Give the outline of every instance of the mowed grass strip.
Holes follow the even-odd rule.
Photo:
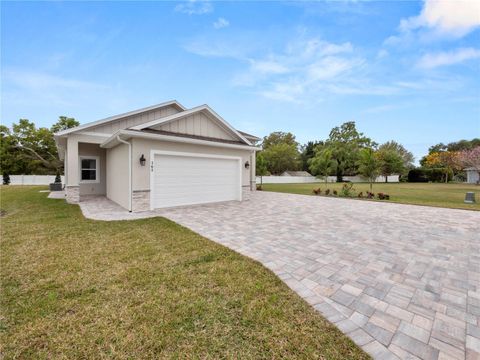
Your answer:
[[[66,204],[63,200],[48,199],[39,187],[2,186],[1,191],[1,209],[7,212],[1,219],[1,296],[0,341],[2,358],[68,359],[79,358],[265,358],[367,359],[367,355],[291,290],[272,273],[259,264],[163,218],[113,222],[90,221],[83,217],[78,206]]]
[[[417,205],[422,205],[473,210],[480,211],[480,186],[467,184],[422,183],[375,183],[372,191],[376,194],[380,192],[386,193],[390,195],[389,201],[382,200],[382,202],[392,202]],[[291,193],[309,195],[313,195],[313,189],[319,188],[323,191],[328,188],[331,191],[336,190],[339,192],[343,185],[342,183],[329,183],[326,185],[321,181],[320,183],[300,184],[263,184],[263,190],[268,191]],[[354,183],[354,189],[356,193],[362,191],[364,195],[369,191],[369,183]],[[464,203],[465,193],[474,191],[477,203],[473,204],[468,204]]]

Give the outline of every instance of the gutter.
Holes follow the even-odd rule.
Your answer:
[[[119,135],[117,135],[116,139],[120,142],[125,144],[128,145],[129,151],[128,161],[129,165],[129,170],[128,168],[129,176],[129,212],[132,212],[132,163],[132,145],[131,143],[121,139]]]

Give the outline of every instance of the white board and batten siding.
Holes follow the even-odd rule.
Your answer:
[[[150,159],[153,159],[153,169],[150,180],[151,187],[150,200],[151,209],[218,202],[236,200],[240,201],[242,196],[241,158],[216,155],[158,151],[152,151]]]
[[[125,117],[117,120],[110,123],[102,124],[94,127],[88,130],[90,132],[103,133],[108,134],[112,134],[121,129],[125,129],[164,117],[176,114],[181,111],[175,106],[171,105],[172,106],[163,107],[158,109],[152,110],[138,114]]]
[[[156,126],[152,126],[153,129],[198,136],[229,140],[238,140],[219,124],[206,114],[202,112],[198,112],[184,117],[174,121],[163,124],[160,124]]]

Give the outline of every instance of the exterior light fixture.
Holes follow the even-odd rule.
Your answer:
[[[142,154],[139,160],[141,165],[141,166],[145,166],[146,161],[146,157],[145,159],[144,154]]]
[[[250,168],[250,165],[248,161],[246,161],[245,164],[245,168],[248,169]]]

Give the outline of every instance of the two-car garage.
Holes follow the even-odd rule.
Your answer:
[[[151,209],[160,208],[235,200],[241,200],[242,194],[242,162],[240,157],[223,156],[219,155],[158,151],[151,151],[151,162],[150,180],[151,188]]]

